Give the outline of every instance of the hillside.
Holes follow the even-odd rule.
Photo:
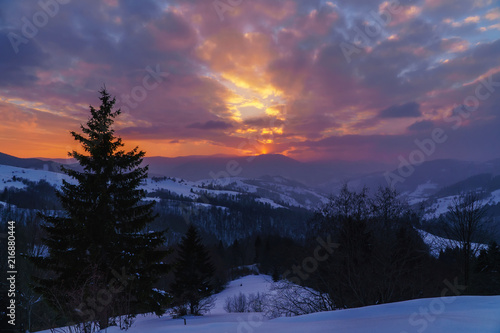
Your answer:
[[[229,215],[228,207],[238,203],[258,207],[261,213],[269,215],[269,210],[277,210],[275,213],[286,219],[285,215],[294,215],[294,210],[299,210],[303,213],[314,211],[328,203],[329,194],[282,176],[262,176],[257,178],[232,177],[224,179],[205,179],[193,181],[167,176],[153,177],[147,179],[141,186],[148,194],[148,200],[164,201],[161,206],[164,212],[170,213],[175,212],[175,216],[181,216],[188,206],[191,213],[195,212],[195,222],[204,218],[200,211],[208,211],[212,208],[224,211]],[[490,206],[489,215],[491,235],[500,241],[500,177],[492,174],[480,174],[462,180],[447,186],[428,180],[415,187],[412,191],[407,191],[402,193],[416,209],[423,207],[423,218],[431,223],[439,218],[447,211],[449,206],[460,191],[467,190],[477,190],[482,191],[482,203]],[[0,192],[6,188],[27,189],[28,182],[36,182],[43,180],[57,188],[61,185],[63,180],[73,182],[71,178],[62,173],[36,168],[25,168],[7,165],[0,165]],[[282,230],[292,236],[294,231],[301,230],[301,226],[292,224],[286,224]],[[230,236],[225,236],[225,242],[233,241],[240,231],[248,226],[241,225],[238,232]],[[427,228],[427,232],[434,233],[438,230]],[[357,187],[355,182],[349,182],[349,186]],[[277,212],[289,209],[288,213]],[[223,218],[219,216],[219,224]],[[272,155],[269,159],[277,158]],[[17,163],[19,159],[12,159]],[[370,188],[373,192],[376,187]]]
[[[500,296],[462,296],[422,299],[351,309],[317,313],[287,318],[268,319],[260,313],[226,313],[223,308],[225,298],[241,292],[245,294],[260,292],[269,293],[271,277],[264,275],[251,275],[232,281],[227,289],[218,294],[215,308],[207,315],[200,317],[187,317],[187,325],[183,325],[183,319],[174,319],[169,315],[158,317],[151,315],[139,316],[132,328],[127,333],[161,333],[165,332],[200,333],[220,333],[224,332],[285,333],[319,333],[330,332],[363,333],[369,332],[378,333],[424,332],[431,333],[498,333],[500,329]],[[116,333],[123,332],[119,328],[113,327],[107,330],[108,333]]]

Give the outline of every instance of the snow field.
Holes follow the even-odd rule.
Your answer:
[[[223,309],[225,299],[241,292],[247,295],[251,293],[267,293],[271,285],[271,278],[266,275],[251,275],[232,281],[225,290],[218,294],[215,307],[210,313],[200,317],[186,316],[187,325],[180,319],[173,319],[168,314],[159,318],[153,315],[139,316],[127,333],[161,333],[165,332],[202,333],[317,333],[331,332],[354,333],[467,333],[500,333],[500,296],[454,296],[422,299],[350,309],[317,313],[294,317],[286,317],[269,320],[259,313],[226,313]],[[118,327],[107,328],[108,333],[122,333]],[[445,294],[453,294],[451,286]]]
[[[449,247],[459,246],[459,242],[455,241],[451,241],[450,239],[444,238],[434,235],[422,230],[417,230],[425,243],[429,246],[431,255],[438,257],[441,250],[445,250],[448,246]],[[481,249],[487,249],[489,245],[478,243],[472,243],[472,248],[477,250],[477,255]]]

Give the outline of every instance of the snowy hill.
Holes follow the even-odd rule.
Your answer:
[[[228,195],[234,198],[241,194],[253,194],[259,202],[268,204],[274,208],[286,208],[286,206],[298,207],[308,209],[316,209],[328,201],[327,196],[317,192],[299,183],[288,180],[282,177],[264,177],[260,179],[230,178],[228,185],[221,180],[212,180],[188,181],[181,179],[162,177],[153,177],[146,180],[141,187],[150,193],[158,191],[167,191],[172,194],[192,199],[203,199],[203,196],[209,196]],[[22,180],[36,182],[43,180],[58,188],[61,184],[63,179],[72,183],[71,178],[64,174],[50,171],[16,167],[12,166],[0,165],[0,191],[7,187],[23,188],[27,186]]]
[[[30,181],[37,182],[41,180],[45,180],[52,185],[57,187],[61,185],[63,179],[70,181],[72,180],[69,177],[63,174],[45,170],[40,170],[16,167],[14,166],[0,165],[0,191],[7,187],[23,188],[27,186],[22,182],[22,179]]]
[[[297,181],[308,186],[316,187],[332,183],[336,184],[352,178],[376,171],[386,170],[388,166],[382,163],[371,161],[320,161],[302,162],[280,154],[268,154],[256,156],[219,156],[190,156],[170,158],[164,157],[145,157],[144,163],[150,165],[151,175],[176,177],[194,181],[205,179],[213,176],[217,177],[225,173],[229,165],[234,165],[236,171],[231,175],[249,179],[256,179],[266,176],[280,176]]]
[[[353,188],[369,187],[373,190],[380,186],[388,186],[384,173],[381,165],[376,165],[369,169],[364,162],[350,163],[338,161],[306,163],[297,161],[285,156],[272,154],[250,157],[215,156],[211,157],[195,156],[173,158],[151,157],[145,159],[145,164],[149,164],[151,177],[143,187],[149,191],[162,190],[194,199],[200,198],[202,192],[210,195],[248,193],[255,195],[261,202],[268,203],[275,208],[291,206],[314,210],[326,202],[330,193],[336,193],[342,184],[346,182]],[[411,204],[425,203],[426,206],[431,205],[426,218],[436,217],[447,208],[450,198],[464,190],[481,189],[490,194],[491,202],[497,204],[500,200],[500,159],[486,162],[472,162],[452,160],[438,160],[426,162],[417,168],[413,174],[397,186],[398,191],[409,198]],[[30,180],[45,179],[54,186],[60,184],[61,180],[67,178],[64,174],[53,172],[59,169],[60,162],[69,162],[34,159],[22,159],[0,153],[0,187],[5,186],[23,187],[21,182],[12,181],[13,175]],[[237,162],[241,170],[236,177],[225,178],[228,161]]]
[[[367,332],[382,333],[407,333],[416,332],[437,333],[496,333],[500,332],[500,296],[460,296],[423,299],[351,309],[317,313],[294,317],[279,318],[270,320],[259,313],[226,313],[223,308],[225,298],[241,292],[245,294],[260,292],[268,292],[271,284],[270,276],[262,275],[244,277],[231,282],[226,290],[217,295],[216,307],[207,315],[200,317],[187,317],[187,325],[185,326],[182,319],[173,319],[168,314],[159,318],[153,315],[139,316],[133,326],[126,332],[133,333],[158,333],[162,332],[205,333],[243,332],[266,333],[301,333],[305,332],[312,333],[336,332],[355,333]],[[119,328],[113,327],[106,331],[112,333],[122,332]]]
[[[274,205],[280,203],[291,206],[300,207],[308,209],[316,209],[329,201],[327,195],[323,194],[295,181],[279,176],[264,176],[257,179],[247,179],[239,177],[233,177],[225,182],[229,184],[223,185],[224,181],[218,180],[206,180],[198,181],[197,184],[203,184],[207,183],[212,186],[224,186],[224,188],[234,191],[244,193],[251,193],[262,198],[262,202],[274,203]],[[277,205],[276,209],[281,205]]]
[[[428,245],[430,250],[430,254],[436,257],[440,256],[439,255],[440,251],[444,250],[448,247],[452,248],[456,247],[460,247],[459,242],[455,241],[445,238],[437,236],[422,230],[418,230],[418,231],[422,238],[424,242]],[[473,250],[478,254],[481,249],[488,249],[488,244],[472,243],[471,245]]]
[[[437,218],[439,217],[448,211],[448,207],[453,204],[454,200],[458,199],[458,195],[451,195],[449,196],[435,197],[431,200],[432,204],[428,205],[426,209],[426,213],[423,217],[427,219]],[[489,205],[494,206],[500,204],[500,190],[495,190],[493,191],[484,193],[484,197],[480,202],[481,205]]]

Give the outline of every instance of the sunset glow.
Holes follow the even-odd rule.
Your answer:
[[[414,150],[414,139],[428,137],[435,127],[444,128],[451,140],[432,157],[474,158],[483,159],[496,157],[500,147],[500,56],[500,9],[495,1],[422,0],[404,4],[394,1],[361,1],[251,0],[220,9],[211,1],[161,1],[151,0],[136,2],[91,0],[57,5],[59,11],[37,26],[34,35],[26,36],[25,17],[33,24],[33,14],[45,10],[34,2],[30,5],[13,1],[2,4],[0,31],[0,128],[1,152],[21,157],[63,157],[76,146],[69,132],[79,130],[79,125],[88,120],[88,105],[98,106],[98,90],[105,84],[123,112],[116,124],[116,131],[129,146],[138,145],[151,156],[283,154],[298,159],[368,159],[397,162],[397,156]],[[479,90],[484,95],[473,114],[456,127],[452,118],[458,108]]]

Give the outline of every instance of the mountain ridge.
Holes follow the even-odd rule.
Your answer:
[[[232,178],[245,178],[254,179],[278,176],[291,180],[326,193],[330,193],[345,183],[356,188],[365,186],[375,188],[388,185],[385,175],[388,171],[397,174],[399,170],[386,164],[367,161],[299,161],[287,156],[279,154],[268,154],[253,156],[232,156],[228,155],[165,157],[159,156],[145,157],[143,165],[149,165],[149,175],[159,177],[175,177],[191,181],[210,180],[218,180],[230,182]],[[414,167],[414,171],[399,184],[397,188],[400,192],[413,192],[422,184],[431,183],[436,184],[436,192],[441,189],[480,174],[500,175],[500,158],[482,162],[451,159],[440,159],[427,161],[420,165]],[[58,172],[62,164],[70,168],[79,168],[79,165],[68,160],[57,160],[34,158],[22,158],[0,153],[0,165],[5,165]]]

